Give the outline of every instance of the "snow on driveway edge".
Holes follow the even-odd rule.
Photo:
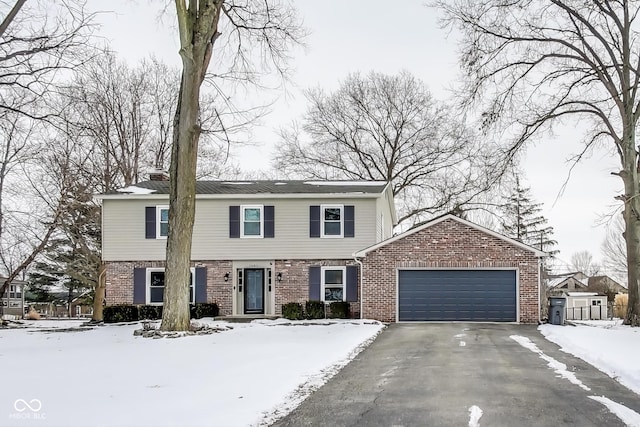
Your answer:
[[[268,412],[263,413],[262,418],[251,427],[267,427],[284,417],[295,409],[308,397],[331,379],[335,375],[339,372],[360,353],[372,343],[388,325],[382,324],[383,326],[372,336],[363,342],[349,353],[347,357],[321,370],[319,374],[311,376],[305,382],[300,384],[297,389],[287,396],[282,403],[276,406]]]

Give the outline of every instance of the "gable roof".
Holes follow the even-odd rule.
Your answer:
[[[353,257],[363,257],[368,253],[372,251],[401,239],[447,220],[453,220],[504,241],[519,248],[532,252],[538,257],[544,257],[549,255],[545,252],[541,251],[513,239],[491,230],[451,214],[445,214],[422,225],[418,226],[364,249],[354,253]]]
[[[577,276],[584,274],[580,272],[575,272],[573,273],[568,273],[564,275],[554,276],[550,277],[549,281],[547,282],[547,286],[549,289],[557,287],[566,282],[570,279],[572,279],[578,284],[586,288],[589,285],[581,278]]]
[[[268,194],[280,195],[285,194],[367,194],[379,194],[384,192],[388,184],[383,181],[313,181],[291,180],[248,180],[244,181],[196,181],[196,195],[235,195]],[[169,195],[169,181],[144,181],[131,186],[101,195],[106,196],[114,195],[125,196],[129,194],[140,195],[154,194],[159,195]]]
[[[628,289],[628,287],[623,284],[618,282],[609,276],[605,275],[596,275],[598,276],[593,276],[588,278],[588,282],[589,286],[596,285],[603,281],[610,281],[611,285],[613,285],[613,287],[619,287],[624,289]]]

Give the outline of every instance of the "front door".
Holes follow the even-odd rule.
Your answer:
[[[245,269],[244,272],[245,285],[244,300],[244,314],[264,314],[264,269]]]

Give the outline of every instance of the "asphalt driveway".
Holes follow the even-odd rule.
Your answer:
[[[501,324],[424,323],[420,324],[392,324],[364,351],[324,386],[314,393],[297,409],[274,425],[279,426],[468,426],[553,426],[568,425],[591,426],[625,426],[623,422],[603,405],[589,396],[604,396],[640,413],[640,397],[580,359],[559,351],[558,346],[545,340],[537,331],[535,326]],[[550,358],[566,365],[566,370],[576,375],[573,384],[548,365]],[[528,338],[545,355],[546,359],[512,339],[514,335]],[[483,414],[478,418],[478,407]]]

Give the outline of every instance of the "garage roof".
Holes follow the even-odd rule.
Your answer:
[[[364,257],[370,252],[425,229],[447,220],[454,220],[464,225],[485,233],[502,240],[508,243],[528,251],[532,252],[538,257],[545,257],[549,255],[545,252],[534,248],[523,243],[486,228],[451,214],[446,214],[430,221],[422,225],[410,229],[403,233],[397,235],[364,249],[354,253],[353,257]]]

